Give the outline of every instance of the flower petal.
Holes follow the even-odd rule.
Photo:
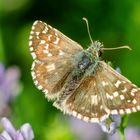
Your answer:
[[[2,81],[3,82],[4,77],[5,73],[5,69],[3,64],[1,62],[0,65],[0,86]]]
[[[15,133],[16,135],[16,130],[15,129],[11,123],[7,118],[2,118],[1,121],[2,124],[5,129],[10,136],[14,139]]]
[[[19,87],[19,83],[17,82],[19,82],[20,72],[18,68],[19,67],[11,67],[7,69],[5,73],[5,78],[3,82],[3,90],[5,94],[5,101],[8,102],[11,98],[12,96],[12,98],[18,94],[20,89]]]
[[[5,131],[3,131],[1,135],[1,136],[3,139],[1,140],[12,140],[12,139],[9,134]]]
[[[21,128],[21,132],[24,137],[25,140],[32,140],[34,138],[34,134],[31,126],[29,123],[24,124]]]
[[[21,132],[19,131],[17,131],[15,138],[15,140],[25,140]]]
[[[108,118],[104,121],[100,123],[100,125],[103,131],[111,135],[113,135],[116,131],[118,125],[119,127],[121,120],[121,119],[120,115],[110,115],[110,118]]]

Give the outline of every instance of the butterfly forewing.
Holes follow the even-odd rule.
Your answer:
[[[32,67],[32,76],[37,87],[47,93],[49,98],[54,98],[59,91],[62,87],[65,80],[71,71],[71,70],[74,66],[73,59],[75,55],[81,51],[83,51],[82,47],[77,43],[73,41],[61,33],[61,32],[41,21],[35,21],[32,27],[32,29],[30,33],[29,42],[30,49],[32,56],[34,60]]]
[[[81,46],[77,43],[73,41],[61,33],[61,32],[47,24],[41,21],[35,21],[32,27],[32,29],[30,33],[29,42],[30,49],[33,59],[36,59],[44,62],[49,61],[55,61],[59,59],[72,59],[73,55],[74,55],[80,51],[83,50]]]

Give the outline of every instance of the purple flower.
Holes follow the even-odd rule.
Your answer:
[[[1,124],[4,128],[5,129],[0,135],[0,140],[33,140],[34,136],[33,130],[32,129],[29,123],[27,123],[21,126],[22,127],[18,130],[15,129],[11,123],[7,118],[2,118],[1,120]]]
[[[71,117],[70,118],[69,123],[70,121],[70,126],[71,130],[73,133],[74,134],[80,139],[78,140],[101,140],[104,135],[99,125],[94,123],[93,125],[93,123],[89,123],[85,122],[82,120],[78,120],[77,118]]]
[[[126,128],[125,130],[125,134],[126,140],[140,140],[140,128],[138,129],[139,128],[135,128],[131,126],[131,127]],[[108,136],[108,140],[120,140],[120,138],[119,133],[116,133],[112,136]]]
[[[121,69],[118,67],[117,66],[116,71],[119,73],[121,73]]]
[[[129,140],[133,140],[131,139],[136,140],[140,140],[140,127],[139,129],[137,128],[129,127],[127,128],[126,129],[126,139]]]
[[[3,116],[5,116],[7,113],[9,109],[8,105],[12,98],[13,99],[19,92],[20,88],[19,84],[20,72],[18,68],[14,66],[9,68],[6,71],[5,68],[0,62],[0,117]]]
[[[104,121],[100,123],[99,123],[103,131],[111,135],[113,135],[116,131],[117,127],[120,125],[121,121],[121,116],[119,115],[110,115],[109,118],[108,118]]]

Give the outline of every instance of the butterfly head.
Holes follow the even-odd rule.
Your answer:
[[[99,58],[101,53],[101,49],[103,46],[103,44],[98,41],[94,41],[87,50],[88,52],[92,54],[94,58]]]

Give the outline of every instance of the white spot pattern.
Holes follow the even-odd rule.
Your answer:
[[[32,46],[32,41],[29,41],[29,46]]]
[[[43,45],[47,42],[45,40],[41,40],[40,43],[41,44]]]
[[[55,64],[51,64],[46,66],[48,72],[53,71],[51,70],[55,70]]]
[[[107,92],[106,95],[107,99],[111,99],[112,101],[113,97],[113,96],[108,94]]]
[[[108,82],[102,81],[102,85],[105,86],[109,85],[108,84]]]
[[[125,113],[123,109],[121,109],[120,108],[119,113],[123,115]]]
[[[91,97],[91,101],[93,105],[98,105],[98,102],[97,95],[92,95]]]
[[[36,55],[33,51],[31,54],[34,60],[35,58],[36,60]]]
[[[125,99],[123,95],[120,95],[120,99],[123,100]]]
[[[120,79],[119,81],[118,79],[117,82],[115,84],[116,87],[118,88],[121,83]]]
[[[115,110],[113,110],[112,109],[111,114],[118,114],[118,112],[115,108]]]
[[[131,111],[128,107],[128,109],[125,109],[126,113],[129,113],[127,114],[131,113]]]
[[[55,41],[53,43],[57,45],[59,42],[60,38],[57,37]]]
[[[116,97],[120,94],[116,91],[114,93],[113,91],[113,96]]]
[[[135,104],[137,103],[136,99],[133,99],[132,103]]]
[[[82,115],[80,114],[78,114],[77,117],[78,119],[82,119]]]

